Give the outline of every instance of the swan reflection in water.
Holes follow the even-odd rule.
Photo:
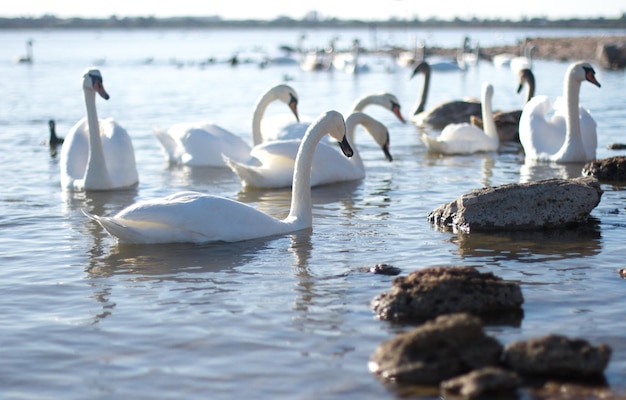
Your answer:
[[[541,161],[537,161],[526,159],[520,168],[520,173],[519,183],[525,183],[540,180],[556,178],[565,179],[580,177],[584,163],[561,163]]]

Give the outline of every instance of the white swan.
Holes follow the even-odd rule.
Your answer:
[[[522,111],[522,109],[515,109],[517,110],[495,112],[493,116],[498,133],[500,142],[519,142],[519,123]],[[534,75],[530,69],[524,68],[518,72],[519,83],[517,93],[520,93],[525,83],[528,87],[527,94],[524,101],[524,105],[534,96],[535,90],[535,79]],[[481,117],[470,116],[470,122],[480,128],[484,127],[483,126]]]
[[[262,133],[264,142],[278,140],[301,139],[309,126],[310,121],[304,121],[296,123],[285,123],[283,119],[274,119],[270,117],[263,120],[263,129]],[[391,93],[383,92],[377,92],[361,96],[353,103],[348,114],[355,112],[363,112],[365,108],[371,105],[375,105],[380,106],[392,112],[401,123],[407,123],[402,115],[400,103],[397,97]]]
[[[432,66],[428,63],[423,61],[414,68],[411,78],[419,74],[423,74],[423,81],[421,93],[417,104],[410,121],[417,126],[423,128],[428,128],[436,130],[442,130],[447,124],[469,122],[471,116],[481,116],[481,103],[477,100],[456,100],[443,102],[427,110],[425,108],[429,91]]]
[[[75,190],[111,190],[132,187],[138,183],[138,175],[135,162],[134,150],[131,139],[126,130],[111,118],[99,119],[97,114],[95,101],[96,93],[108,100],[110,95],[104,90],[101,72],[97,69],[89,69],[84,72],[82,83],[87,116],[76,123],[66,136],[61,151],[60,164],[61,184],[63,188]]]
[[[524,149],[526,159],[561,162],[583,162],[595,159],[597,140],[595,122],[588,112],[581,113],[579,102],[580,88],[581,83],[586,80],[599,87],[600,83],[595,79],[595,70],[588,62],[577,62],[570,65],[565,75],[563,97],[567,107],[555,111],[552,117],[548,119],[547,116],[550,111],[550,102],[546,96],[536,96],[524,106],[520,120],[519,127],[520,141]],[[586,117],[581,123],[581,115]]]
[[[365,168],[355,143],[354,138],[357,125],[362,125],[382,149],[388,161],[392,161],[392,157],[389,151],[389,134],[387,128],[381,122],[362,112],[355,112],[346,117],[346,137],[353,150],[353,156],[349,159],[340,154],[332,143],[320,143],[314,155],[311,170],[311,187],[332,183],[363,179],[365,175]],[[226,158],[226,163],[240,177],[243,187],[268,188],[279,188],[291,186],[294,166],[300,140],[296,139],[267,142],[253,148],[251,153],[252,159],[247,163],[240,163]]]
[[[23,55],[16,58],[16,62],[18,63],[27,64],[32,64],[33,62],[33,40],[31,39],[26,42],[26,55]]]
[[[341,142],[344,153],[349,158],[353,153],[345,137],[345,125],[342,115],[334,110],[321,115],[310,127],[300,145],[293,177],[293,187],[290,213],[285,219],[280,220],[243,203],[229,199],[196,192],[185,191],[167,197],[139,202],[126,208],[112,217],[95,216],[83,211],[87,216],[96,221],[120,242],[133,243],[163,243],[186,242],[201,243],[222,241],[233,242],[283,234],[305,229],[310,229],[312,225],[312,206],[310,182],[310,169],[316,147],[321,138],[327,133]]]
[[[450,124],[446,126],[438,137],[432,137],[426,133],[422,133],[421,138],[430,151],[446,154],[469,154],[480,152],[497,151],[499,147],[499,139],[492,113],[491,101],[493,96],[493,86],[488,83],[484,83],[482,89],[482,117],[485,127],[485,131],[469,123]]]
[[[226,167],[222,157],[222,153],[231,158],[242,162],[248,159],[251,148],[242,138],[211,122],[198,122],[194,123],[180,123],[173,126],[166,132],[155,127],[154,132],[164,151],[169,162],[185,165],[194,166]],[[297,104],[299,100],[294,89],[287,85],[281,84],[273,87],[260,97],[255,106],[252,123],[252,140],[255,145],[262,142],[261,121],[266,110],[271,102],[278,100],[288,105],[293,115],[298,119]]]

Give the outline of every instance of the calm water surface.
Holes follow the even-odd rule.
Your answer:
[[[285,79],[300,93],[300,114],[313,116],[332,108],[346,113],[354,99],[372,91],[389,91],[400,97],[406,118],[412,112],[422,81],[408,79],[410,71],[398,67],[392,74],[382,69],[358,76],[301,72],[296,66],[216,65],[202,66],[210,56],[221,61],[235,52],[275,51],[277,44],[296,44],[299,32],[204,31],[62,32],[0,32],[0,152],[2,156],[0,207],[0,294],[0,388],[3,398],[291,398],[398,398],[400,394],[368,373],[367,362],[377,345],[404,329],[376,319],[369,308],[370,299],[389,288],[392,278],[359,272],[360,268],[386,262],[402,269],[403,274],[432,265],[470,265],[522,283],[525,317],[519,327],[492,327],[487,330],[504,343],[557,332],[611,345],[614,353],[605,375],[613,390],[626,391],[626,320],[622,301],[626,283],[617,272],[624,267],[625,188],[603,185],[605,192],[588,228],[576,231],[495,235],[459,235],[434,229],[425,219],[428,212],[468,191],[483,186],[545,178],[579,176],[581,165],[525,165],[523,157],[513,152],[444,158],[427,153],[412,125],[403,125],[384,109],[366,109],[390,128],[393,163],[386,162],[371,138],[357,132],[357,145],[366,161],[367,177],[361,182],[315,188],[313,231],[236,244],[120,246],[79,210],[108,215],[136,201],[189,189],[238,199],[282,218],[289,211],[289,190],[244,191],[230,170],[167,166],[151,127],[208,118],[249,140],[252,109],[259,94]],[[63,192],[60,187],[58,157],[51,157],[45,144],[48,119],[54,118],[61,137],[84,113],[80,80],[84,68],[99,63],[111,100],[97,99],[100,117],[114,116],[131,133],[141,181],[136,190],[89,194]],[[598,121],[598,158],[619,154],[605,149],[608,143],[626,141],[625,73],[597,70],[602,89],[583,84],[580,99]],[[483,63],[465,73],[439,73],[432,77],[430,103],[479,94],[482,81],[490,80],[495,87],[494,108],[518,109],[524,97],[515,93],[517,83],[511,71]],[[567,63],[535,61],[538,94],[559,95]],[[514,42],[526,32],[479,32],[474,33],[483,43]],[[35,40],[35,63],[30,66],[14,64],[29,37]],[[434,42],[460,43],[461,32],[426,32]],[[405,42],[407,32],[379,32],[376,40]],[[306,41],[323,43],[336,32],[308,33]],[[355,34],[372,35],[365,31],[338,34],[348,44]],[[269,108],[268,114],[288,112],[277,105]]]

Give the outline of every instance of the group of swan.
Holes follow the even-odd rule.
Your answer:
[[[525,82],[529,86],[525,106],[520,110],[494,115],[491,108],[491,99],[493,88],[488,84],[484,84],[481,103],[456,101],[444,103],[428,111],[424,111],[429,84],[430,71],[426,63],[419,63],[412,74],[424,73],[422,93],[412,121],[421,127],[429,126],[433,129],[443,129],[440,135],[435,137],[422,132],[422,139],[429,150],[445,154],[469,154],[481,151],[497,151],[501,141],[514,139],[518,130],[518,136],[527,160],[563,162],[583,162],[595,159],[597,143],[596,124],[590,113],[579,104],[580,84],[586,80],[599,87],[593,67],[587,62],[575,62],[570,65],[565,74],[563,98],[558,98],[553,108],[546,96],[534,96],[535,88],[534,76],[528,68],[519,71],[520,83],[517,91],[520,92]],[[484,131],[467,123],[460,124],[456,121],[475,117],[469,110],[473,109],[474,114],[482,104],[481,114]],[[447,118],[434,118],[436,114]]]
[[[360,124],[366,129],[382,149],[388,161],[393,160],[389,150],[389,133],[384,124],[362,112],[354,112],[346,118],[346,137],[353,149],[353,155],[349,160],[344,157],[329,143],[320,143],[316,149],[311,168],[311,186],[361,179],[365,177],[365,168],[354,141],[356,127]],[[300,144],[300,139],[270,141],[254,147],[251,153],[252,159],[245,163],[238,162],[225,157],[227,164],[239,177],[244,187],[269,188],[278,188],[291,186],[295,162]]]
[[[491,106],[491,102],[493,95],[493,86],[488,83],[483,84],[481,100],[482,104],[482,117],[484,126],[484,130],[468,122],[456,123],[452,123],[445,126],[439,136],[434,137],[425,132],[421,133],[421,138],[429,150],[444,154],[471,154],[477,152],[482,152],[497,151],[500,144],[498,134],[496,129]]]
[[[535,160],[561,162],[583,162],[595,159],[597,143],[596,123],[589,113],[579,105],[580,88],[582,82],[587,81],[599,87],[601,86],[595,76],[595,70],[588,62],[577,62],[570,65],[565,74],[563,99],[557,101],[553,109],[547,96],[534,96],[524,107],[520,118],[519,129],[519,136],[527,160]]]
[[[310,229],[312,225],[311,166],[318,143],[324,135],[329,134],[341,144],[341,148],[345,156],[352,157],[352,150],[345,137],[345,123],[341,114],[335,111],[327,111],[311,124],[300,144],[295,163],[295,167],[292,179],[292,195],[290,212],[287,217],[281,220],[271,216],[246,204],[226,198],[190,191],[181,192],[167,197],[138,202],[121,211],[112,217],[103,217],[84,213],[90,218],[96,221],[112,235],[122,242],[133,243],[157,243],[190,242],[200,243],[221,241],[231,242],[278,235],[305,229]]]
[[[182,123],[174,125],[166,131],[155,128],[154,132],[166,154],[167,158],[170,162],[184,165],[197,166],[225,167],[226,165],[222,157],[224,155],[233,160],[244,162],[250,158],[251,147],[239,136],[228,131],[216,124],[209,122],[197,122],[195,123]],[[252,139],[253,145],[259,145],[264,141],[261,129],[261,121],[268,106],[274,101],[280,101],[287,104],[295,118],[299,119],[297,110],[298,98],[294,89],[287,85],[281,84],[273,87],[260,97],[255,106],[252,123]]]
[[[110,218],[84,213],[122,242],[147,243],[237,241],[282,234],[312,227],[311,186],[323,181],[317,174],[318,168],[326,167],[315,163],[333,163],[335,169],[351,169],[360,177],[363,173],[362,162],[351,146],[356,125],[363,124],[381,146],[390,161],[389,136],[384,125],[361,112],[353,112],[345,122],[340,112],[328,111],[310,124],[301,140],[276,142],[274,149],[270,143],[264,145],[267,153],[278,156],[269,163],[277,163],[282,156],[291,171],[292,202],[289,216],[282,220],[276,219],[248,205],[229,199],[188,191],[158,199],[143,201],[130,206]],[[138,178],[132,143],[128,133],[111,119],[98,119],[95,104],[96,92],[106,100],[110,97],[104,89],[102,75],[98,69],[88,69],[84,74],[82,83],[87,116],[74,125],[66,137],[61,154],[61,183],[64,188],[75,190],[111,190],[137,186]],[[588,112],[579,106],[580,84],[586,80],[599,87],[593,67],[588,62],[577,62],[569,67],[565,76],[564,93],[566,109],[558,108],[551,119],[546,118],[550,104],[545,96],[534,96],[524,107],[519,124],[520,140],[528,159],[564,162],[579,162],[594,159],[597,141],[595,123]],[[491,84],[485,83],[482,90],[482,116],[485,127],[484,131],[468,123],[447,125],[437,138],[422,136],[428,147],[449,154],[464,154],[480,151],[497,151],[499,142],[491,107],[493,88]],[[340,163],[335,150],[320,142],[327,132],[338,141],[344,155],[356,159]],[[297,96],[284,87],[278,91],[291,94],[281,100],[289,105],[297,119]],[[266,105],[257,107],[253,132],[259,135],[260,119]],[[246,155],[248,162],[255,153],[251,149]],[[238,161],[226,156],[227,164]],[[262,97],[259,104],[271,101]],[[260,164],[265,161],[262,157],[256,160]],[[264,147],[255,147],[260,154]]]

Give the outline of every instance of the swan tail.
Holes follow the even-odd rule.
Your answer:
[[[175,140],[164,130],[157,126],[153,126],[153,132],[160,144],[167,157],[170,162],[174,162],[176,158],[176,152],[177,144]]]
[[[141,243],[143,235],[131,227],[122,224],[111,218],[103,217],[92,214],[83,209],[83,214],[100,225],[112,236],[121,242],[134,243]]]
[[[222,154],[222,157],[227,166],[240,178],[243,187],[250,187],[254,186],[253,182],[257,181],[261,178],[259,173],[253,170],[254,168],[234,160]]]
[[[292,180],[292,172],[290,169],[288,173],[280,169],[273,170],[261,165],[257,166],[238,162],[223,155],[223,158],[226,164],[240,179],[243,187],[268,189],[269,188],[281,188],[291,186]]]

